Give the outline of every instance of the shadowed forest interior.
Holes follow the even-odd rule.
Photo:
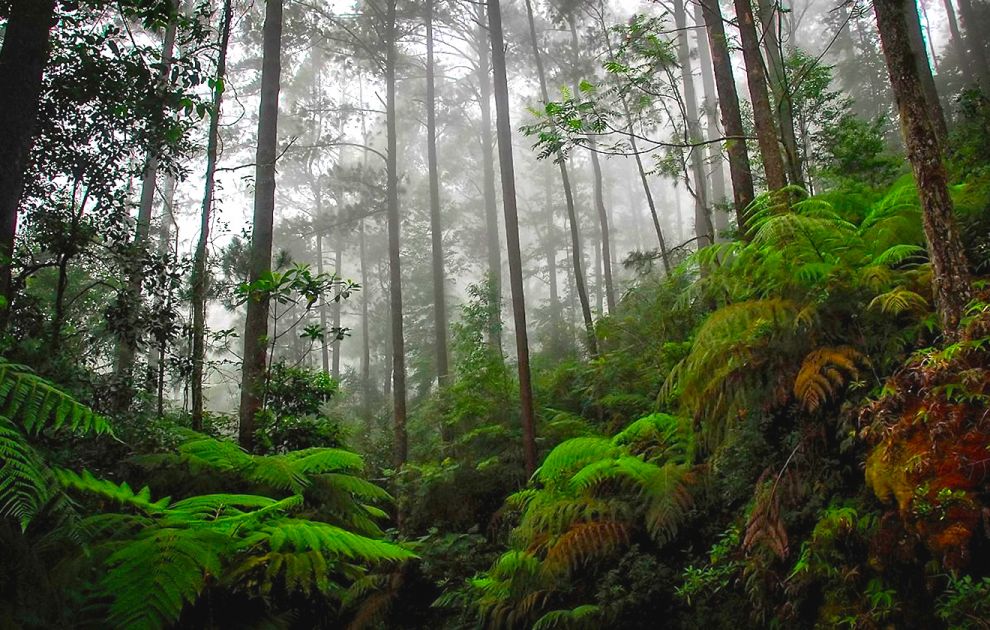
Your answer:
[[[990,2],[966,0],[0,0],[0,629],[69,628],[503,629],[638,628],[990,628],[990,40]]]

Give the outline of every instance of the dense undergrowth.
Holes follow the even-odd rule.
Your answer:
[[[420,402],[410,423],[413,462],[399,472],[387,469],[387,434],[336,397],[337,384],[298,368],[277,367],[257,454],[246,453],[225,438],[229,431],[218,418],[202,435],[188,431],[181,416],[151,421],[146,413],[107,420],[82,402],[100,407],[99,395],[75,386],[75,398],[19,364],[0,363],[0,546],[0,618],[4,627],[204,627],[573,628],[609,625],[626,628],[769,627],[987,627],[990,599],[990,292],[980,279],[956,341],[944,341],[933,311],[931,277],[915,189],[906,177],[879,189],[847,179],[812,198],[794,190],[788,206],[761,199],[750,209],[750,232],[692,255],[669,276],[646,270],[611,315],[597,323],[601,353],[592,359],[547,354],[536,358],[542,467],[527,481],[522,468],[513,374],[490,339],[500,322],[488,290],[477,287],[453,332],[454,377],[448,387]],[[976,276],[990,269],[990,174],[982,150],[964,137],[954,144],[954,200]],[[398,514],[400,530],[382,530]]]

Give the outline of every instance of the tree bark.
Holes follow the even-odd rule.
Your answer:
[[[55,23],[55,0],[12,0],[9,5],[9,13],[0,54],[0,86],[5,94],[0,100],[0,294],[4,302],[0,307],[0,330],[5,329],[14,292],[12,285],[12,261],[16,236],[18,210],[24,186],[25,175],[35,134],[44,73],[49,54],[51,29]]]
[[[950,35],[950,42],[957,59],[959,68],[965,84],[972,85],[976,83],[971,69],[968,62],[968,56],[965,43],[961,34],[952,0],[943,0],[943,4],[945,9]]]
[[[495,145],[492,130],[491,103],[491,91],[489,37],[485,27],[486,21],[486,10],[484,1],[476,3],[478,31],[477,32],[479,97],[481,113],[481,142],[483,177],[482,185],[488,264],[489,273],[492,277],[493,291],[499,316],[489,331],[489,341],[502,355],[501,325],[501,300],[502,272],[501,251],[498,228],[494,160],[493,153]]]
[[[785,170],[781,153],[760,50],[758,33],[756,29],[750,0],[734,0],[749,90],[753,109],[754,121],[769,191],[780,190],[787,185]],[[717,0],[706,0],[712,2]]]
[[[985,37],[980,37],[976,31],[978,20],[971,0],[959,0],[959,16],[967,48],[971,56],[971,64],[976,70],[981,90],[986,95],[990,95],[990,57],[987,52]]]
[[[597,356],[598,350],[583,267],[578,219],[573,193],[566,164],[562,154],[558,152],[556,159],[560,172],[571,238],[573,273],[582,313],[589,352],[593,356]],[[531,0],[526,0],[526,5],[530,36],[543,102],[550,102],[543,63],[535,26],[535,20]]]
[[[330,374],[333,379],[338,382],[340,381],[341,367],[341,355],[342,345],[340,340],[335,335],[334,339],[332,359]],[[334,266],[334,273],[337,278],[342,278],[343,244],[343,239],[338,235],[335,251]],[[339,331],[341,324],[341,317],[342,301],[336,298],[333,305],[332,324],[334,331]]]
[[[369,322],[369,301],[368,266],[365,238],[365,223],[363,219],[359,222],[359,254],[361,266],[361,315],[362,337],[361,373],[362,405],[365,419],[370,422],[371,416],[371,376]]]
[[[675,26],[678,32],[678,62],[682,71],[683,96],[688,140],[693,144],[702,142],[696,92],[694,83],[693,70],[687,34],[686,12],[683,0],[673,0]],[[698,249],[714,243],[714,230],[709,213],[707,183],[704,171],[703,156],[704,150],[699,146],[692,146],[689,153],[690,167],[693,179],[695,208],[695,231]]]
[[[432,264],[436,365],[438,386],[442,388],[447,384],[449,373],[447,338],[447,320],[445,290],[445,266],[443,247],[443,232],[441,214],[439,174],[437,148],[434,44],[433,37],[433,21],[435,0],[426,0],[426,30],[427,58],[426,70],[427,80],[426,92],[427,126],[427,139],[430,199],[430,221],[432,252]]]
[[[711,53],[707,35],[704,27],[705,23],[701,2],[694,3],[693,17],[697,42],[704,97],[703,109],[706,121],[707,136],[710,140],[720,135],[717,119],[717,98]],[[723,233],[728,229],[728,218],[724,210],[726,199],[726,192],[724,174],[724,161],[720,144],[710,142],[707,146],[708,159],[711,170],[710,178],[712,195],[710,200],[712,204],[711,212],[713,223],[715,240],[721,242]]]
[[[224,0],[218,51],[207,140],[205,186],[201,215],[200,232],[194,256],[191,283],[191,296],[193,315],[192,344],[191,407],[193,429],[199,431],[203,429],[204,400],[203,389],[205,370],[205,361],[207,253],[209,243],[219,142],[219,128],[226,73],[226,64],[232,17],[232,0]]]
[[[393,399],[394,465],[399,470],[406,463],[408,455],[405,356],[403,324],[403,306],[401,280],[401,257],[400,236],[401,220],[399,206],[397,152],[396,71],[398,54],[396,39],[396,0],[387,0],[385,35],[386,57],[385,61],[387,157],[386,164],[387,187],[386,192],[389,260],[389,283],[391,318]]]
[[[912,0],[909,9],[903,13],[907,24],[908,40],[922,92],[929,108],[929,114],[939,141],[944,148],[948,135],[948,128],[943,108],[936,87],[925,43],[925,39],[919,14],[917,0]]]
[[[718,0],[698,0],[703,13],[708,39],[722,125],[725,134],[728,138],[726,145],[738,232],[744,240],[747,236],[745,214],[755,195],[751,166],[745,141],[741,139],[744,135],[738,96],[730,58],[721,10]]]
[[[321,342],[320,350],[322,371],[326,374],[331,374],[330,353],[329,346],[330,342],[325,333]],[[321,276],[325,273],[324,264],[323,236],[318,227],[315,238],[316,246],[317,274]],[[319,318],[321,329],[326,332],[328,323],[326,299],[321,297],[318,309]],[[318,195],[316,205],[317,211],[316,217],[320,218],[322,209],[321,198]],[[319,186],[316,186],[317,194],[320,195],[320,191]]]
[[[258,133],[253,230],[250,258],[250,282],[257,282],[271,267],[275,202],[278,110],[281,64],[282,0],[267,0],[263,37],[263,53]],[[253,447],[257,413],[264,407],[270,296],[262,292],[257,299],[248,299],[245,328],[239,424],[239,439],[241,446],[250,451]]]
[[[507,246],[517,352],[524,462],[527,475],[532,475],[536,468],[535,420],[529,357],[528,338],[522,268],[511,137],[512,130],[509,114],[509,100],[502,24],[499,0],[487,0],[489,28],[491,40],[499,156],[502,184]]]
[[[778,3],[774,0],[757,0],[760,21],[762,28],[762,37],[766,58],[770,89],[773,98],[788,179],[792,185],[804,186],[803,168],[797,142],[793,117],[793,107],[791,91],[786,72],[784,55],[777,26]]]
[[[969,268],[954,215],[941,153],[941,147],[929,103],[924,95],[913,48],[910,43],[912,24],[909,14],[916,13],[913,0],[875,0],[874,9],[887,67],[900,116],[902,134],[917,185],[923,212],[923,224],[933,271],[933,284],[936,306],[945,336],[950,340],[956,339],[963,310],[972,296]]]

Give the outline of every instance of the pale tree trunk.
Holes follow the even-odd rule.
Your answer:
[[[232,0],[224,0],[216,70],[214,76],[214,85],[207,142],[205,181],[205,189],[202,206],[199,238],[194,255],[191,280],[191,298],[193,315],[192,344],[191,403],[192,426],[194,430],[203,430],[204,399],[203,390],[205,361],[207,252],[209,243],[219,142],[219,127],[226,72],[226,63],[232,18]]]
[[[951,0],[943,0],[943,4],[945,9],[950,35],[950,41],[954,52],[958,61],[958,65],[964,81],[968,85],[973,85],[975,82],[972,70],[969,65],[966,47],[961,34],[956,16],[954,7]]]
[[[396,67],[398,55],[396,39],[396,0],[387,0],[385,44],[386,48],[385,71],[386,94],[387,176],[387,188],[386,192],[389,262],[389,281],[392,353],[394,464],[398,470],[406,463],[408,455],[405,356],[401,278],[400,218],[398,184],[397,147],[396,78]]]
[[[14,292],[12,284],[12,259],[15,245],[18,211],[30,154],[34,139],[44,73],[49,54],[50,31],[55,24],[55,0],[12,0],[8,5],[8,17],[0,54],[0,87],[5,95],[0,100],[0,298],[0,330],[5,329]]]
[[[705,102],[704,111],[708,139],[712,140],[720,135],[717,119],[717,95],[711,53],[706,32],[704,27],[705,22],[701,5],[698,1],[694,6],[693,18],[697,28],[695,29]],[[722,236],[728,228],[728,216],[723,209],[727,200],[724,173],[724,161],[720,143],[711,142],[707,146],[708,159],[710,168],[712,215],[716,241],[724,240]]]
[[[588,349],[592,356],[596,356],[598,352],[597,343],[588,295],[582,259],[578,218],[568,171],[563,155],[559,151],[555,157],[559,167],[564,195],[571,239],[573,275],[583,317]],[[543,102],[550,102],[542,56],[539,46],[531,0],[526,0],[527,14],[531,41]]]
[[[361,315],[362,337],[361,373],[362,407],[366,421],[371,421],[371,372],[369,322],[369,294],[370,286],[368,282],[368,264],[365,237],[365,222],[363,218],[359,224],[359,254],[361,266]]]
[[[435,0],[426,0],[427,17],[426,22],[427,63],[426,68],[427,81],[426,92],[428,161],[429,166],[430,212],[434,309],[435,346],[438,386],[443,387],[447,384],[449,373],[447,338],[447,321],[445,291],[445,279],[439,174],[437,148],[434,44],[433,37],[433,20]]]
[[[148,245],[154,203],[157,191],[157,179],[159,167],[159,153],[153,149],[146,157],[142,178],[142,184],[132,248],[135,259],[128,260],[124,291],[129,332],[118,340],[115,370],[115,381],[119,388],[115,395],[114,407],[116,411],[123,411],[131,404],[133,386],[131,382],[139,335],[135,329],[137,325],[137,311],[140,307],[143,270],[140,260]],[[161,57],[162,69],[157,81],[159,94],[163,95],[171,72],[176,36],[175,2],[169,1],[170,16],[163,38]]]
[[[331,368],[330,374],[335,381],[339,382],[340,378],[342,342],[334,337],[334,344]],[[343,243],[343,239],[338,235],[335,251],[334,268],[334,273],[338,278],[342,278]],[[341,313],[342,303],[340,299],[334,301],[333,310],[333,318],[332,323],[334,331],[339,331],[341,324]]]
[[[536,468],[535,418],[529,359],[528,337],[523,282],[522,262],[517,211],[511,136],[512,130],[509,114],[509,100],[502,24],[499,0],[487,0],[489,28],[491,40],[499,158],[502,184],[510,283],[513,307],[519,380],[524,463],[527,475],[531,477]]]
[[[913,0],[875,0],[874,8],[887,67],[900,116],[902,134],[917,185],[923,212],[923,224],[932,266],[935,301],[944,334],[950,341],[958,338],[958,329],[964,308],[972,296],[972,287],[967,260],[953,212],[953,204],[949,195],[947,178],[941,155],[941,146],[931,110],[922,88],[915,53],[910,43],[912,22],[909,14],[916,12]]]
[[[558,291],[556,233],[554,205],[551,180],[551,174],[548,169],[545,173],[544,180],[544,186],[546,217],[546,235],[544,239],[544,244],[548,273],[551,329],[551,344],[556,352],[560,346],[560,336],[562,329],[562,321],[561,306]]]
[[[481,143],[483,176],[482,187],[488,262],[488,271],[491,277],[496,309],[501,320],[501,297],[502,275],[501,250],[498,227],[494,162],[493,152],[495,144],[492,131],[491,110],[491,91],[489,37],[486,28],[485,3],[480,1],[476,3],[477,33],[479,97],[481,112]],[[489,332],[489,341],[502,355],[502,346],[500,321],[494,321]]]
[[[738,232],[742,239],[748,237],[745,216],[746,210],[755,197],[753,180],[748,152],[745,141],[738,96],[730,58],[721,10],[718,0],[699,0],[706,27],[708,43],[711,54],[715,85],[724,133],[727,137],[726,145]]]
[[[769,74],[769,84],[776,110],[776,115],[788,178],[791,184],[804,187],[803,170],[795,132],[792,97],[785,66],[785,59],[777,25],[778,9],[777,0],[757,0],[767,67]]]
[[[702,142],[692,64],[687,34],[686,14],[683,0],[674,0],[673,4],[675,25],[678,31],[678,60],[682,73],[683,95],[688,140],[692,145],[689,154],[691,174],[693,179],[695,210],[695,232],[699,249],[714,243],[713,235],[714,231],[709,213],[707,184],[704,169],[704,149],[696,144]]]
[[[263,36],[263,53],[256,165],[254,213],[249,282],[255,283],[271,268],[275,203],[278,102],[280,87],[282,19],[282,0],[267,0]],[[269,313],[269,295],[262,293],[259,298],[248,300],[244,337],[244,347],[239,415],[239,441],[242,447],[250,451],[253,447],[257,413],[264,407]]]
[[[926,48],[918,7],[917,0],[913,0],[909,6],[910,10],[905,11],[904,15],[907,25],[908,41],[916,68],[916,73],[925,100],[928,104],[930,117],[940,144],[944,147],[948,136],[948,129],[944,112],[935,84],[931,66]]]
[[[319,228],[317,228],[315,237],[316,249],[317,273],[322,276],[325,270],[324,265],[323,236]],[[322,371],[326,374],[331,374],[329,340],[325,333],[321,341],[321,346],[320,350]],[[321,297],[318,309],[319,313],[320,328],[326,333],[328,321],[327,310],[327,306],[325,297]],[[318,185],[316,186],[317,196],[317,212],[316,216],[320,217],[321,209],[321,192]]]
[[[608,212],[604,200],[604,187],[602,171],[597,150],[597,143],[593,135],[587,136],[593,174],[593,192],[595,205],[599,220],[600,232],[600,248],[596,252],[602,263],[596,267],[596,278],[600,273],[604,273],[604,297],[610,313],[615,311],[615,293],[611,261],[611,242]],[[569,20],[572,48],[575,66],[580,68],[580,59],[579,55],[580,47],[574,18],[572,15]],[[580,85],[576,82],[574,94],[574,98],[578,99],[580,95]],[[599,278],[599,293],[601,293],[601,283]],[[576,76],[575,81],[580,81],[580,77]],[[599,312],[603,311],[600,303]]]

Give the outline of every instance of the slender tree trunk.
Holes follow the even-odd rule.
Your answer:
[[[148,245],[154,203],[157,190],[157,179],[159,167],[159,149],[151,149],[146,158],[143,173],[134,238],[132,243],[134,259],[128,260],[124,292],[128,317],[128,332],[118,340],[115,370],[115,381],[119,384],[114,403],[116,411],[124,411],[132,402],[132,376],[139,337],[137,312],[141,305],[141,287],[144,270],[141,261]],[[158,94],[163,97],[170,76],[176,36],[175,2],[169,0],[170,18],[163,37],[161,57],[162,69],[158,79]],[[163,98],[160,104],[164,109],[165,103]]]
[[[447,321],[445,291],[445,277],[439,175],[436,134],[436,115],[435,70],[433,33],[434,0],[426,0],[427,17],[426,22],[427,65],[426,69],[427,81],[426,92],[428,161],[429,166],[430,210],[430,222],[431,230],[435,344],[437,377],[439,387],[443,387],[447,384],[449,373],[447,338]]]
[[[495,146],[492,130],[491,109],[492,88],[490,74],[489,36],[485,27],[486,21],[486,10],[484,2],[479,1],[476,5],[478,29],[477,33],[479,97],[481,112],[481,147],[482,153],[484,212],[489,273],[492,277],[493,291],[499,316],[493,323],[488,333],[490,342],[502,355],[501,322],[501,297],[502,273],[501,250],[499,237],[493,150]]]
[[[684,0],[673,0],[675,26],[678,31],[678,60],[682,72],[683,94],[688,140],[692,143],[699,143],[703,140],[700,130],[700,120],[697,103],[697,97],[694,83],[693,68],[688,41],[686,15]],[[695,208],[695,231],[698,249],[714,243],[714,230],[709,213],[707,183],[704,170],[704,149],[699,146],[692,146],[690,150],[690,166],[693,179]]]
[[[967,48],[969,52],[972,67],[976,70],[981,90],[985,96],[990,94],[990,56],[987,52],[986,38],[978,34],[977,29],[978,19],[971,0],[958,0],[959,6],[959,16]]]
[[[335,381],[339,382],[340,378],[341,362],[341,353],[342,345],[339,339],[335,335],[331,368],[330,373],[332,377]],[[342,278],[343,244],[343,239],[338,236],[337,243],[335,248],[334,271],[335,277]],[[341,324],[341,316],[342,300],[336,299],[333,305],[333,318],[332,323],[334,331],[339,331]]]
[[[720,136],[717,118],[717,95],[711,53],[707,35],[704,27],[705,23],[701,3],[697,1],[694,5],[693,19],[697,28],[695,29],[704,95],[704,113],[706,121],[707,138],[712,139]],[[728,229],[728,218],[724,210],[726,199],[726,191],[724,175],[724,161],[720,143],[711,142],[707,146],[708,159],[711,169],[711,190],[712,216],[716,242],[723,240],[722,234]]]
[[[747,79],[753,110],[754,121],[769,191],[774,191],[784,188],[787,184],[784,166],[773,115],[762,58],[760,52],[759,39],[755,24],[750,0],[734,0],[746,70]],[[710,1],[713,5],[717,0],[705,0],[707,5]]]
[[[527,475],[533,475],[536,467],[535,420],[533,396],[530,371],[528,339],[522,269],[522,262],[517,211],[511,136],[512,130],[509,114],[509,100],[502,24],[499,0],[487,0],[489,27],[491,40],[499,156],[502,184],[510,279],[517,351],[524,461]]]
[[[396,73],[396,67],[398,54],[396,40],[396,0],[387,0],[387,7],[385,44],[386,48],[385,75],[386,88],[387,188],[386,192],[389,258],[389,281],[393,367],[393,399],[394,465],[399,470],[406,463],[408,454],[405,359],[403,324],[403,307],[401,281],[400,215],[399,206],[397,152]]]
[[[788,178],[791,184],[804,187],[803,168],[797,142],[793,117],[793,107],[791,91],[786,72],[784,54],[777,26],[778,6],[776,0],[758,0],[759,19],[762,27],[762,39],[766,56],[766,64],[769,75],[769,84],[776,110],[776,115]]]
[[[362,218],[359,224],[359,254],[361,266],[361,316],[362,338],[361,373],[362,405],[365,419],[370,421],[371,415],[371,371],[369,321],[369,301],[368,266],[365,237],[365,222]]]
[[[330,353],[329,346],[330,342],[325,333],[321,342],[321,363],[322,371],[326,374],[331,374]],[[317,270],[318,275],[322,276],[325,272],[324,265],[323,236],[318,227],[316,235],[316,248]],[[326,299],[321,297],[318,309],[320,325],[322,330],[327,331],[328,320]],[[322,206],[320,197],[317,197],[317,217],[321,216]],[[317,186],[317,195],[321,195]]]
[[[560,171],[565,200],[573,253],[572,260],[574,271],[574,278],[583,317],[588,348],[591,355],[596,356],[598,352],[597,343],[588,295],[582,259],[578,218],[568,171],[563,155],[559,151],[556,158]],[[535,26],[535,20],[531,0],[526,0],[526,4],[530,35],[542,96],[544,104],[550,102],[545,72]]]
[[[965,43],[961,34],[952,0],[943,0],[943,4],[946,12],[947,20],[950,33],[950,42],[958,61],[958,65],[964,81],[968,85],[974,85],[975,82],[972,70],[968,62],[968,56]]]
[[[267,0],[263,37],[263,53],[258,133],[253,231],[250,259],[250,282],[257,282],[271,267],[275,202],[278,105],[281,66],[282,0]],[[240,408],[239,440],[242,447],[250,451],[253,447],[256,415],[264,406],[267,353],[269,306],[269,295],[261,294],[258,298],[248,300],[245,329]]]
[[[192,342],[191,408],[193,430],[201,431],[203,427],[204,399],[203,390],[205,367],[207,252],[209,243],[219,142],[219,127],[226,74],[226,64],[232,17],[232,0],[224,0],[217,60],[207,141],[205,183],[199,238],[193,259],[191,295],[193,315]]]
[[[911,49],[913,61],[916,65],[916,74],[919,80],[921,89],[929,108],[929,115],[931,119],[940,144],[944,147],[948,136],[948,129],[945,116],[935,83],[925,43],[925,39],[919,14],[917,0],[912,0],[909,6],[910,10],[904,12],[908,33],[908,42]]]
[[[55,23],[55,0],[13,0],[9,3],[8,16],[0,57],[0,87],[4,94],[0,101],[0,298],[0,330],[5,329],[14,292],[12,284],[12,263],[16,234],[18,209],[23,191],[25,175],[34,139],[45,67],[49,56],[50,32]]]
[[[597,150],[597,143],[593,135],[587,136],[593,174],[593,192],[595,205],[599,220],[600,230],[600,248],[597,253],[601,260],[602,265],[596,268],[596,276],[600,273],[604,273],[604,297],[610,313],[615,311],[615,294],[611,261],[611,242],[608,212],[604,200],[604,187],[602,171]],[[574,18],[572,15],[569,20],[572,47],[575,67],[580,69],[580,45]],[[579,98],[580,92],[580,85],[575,84],[574,98]],[[579,82],[581,78],[576,76],[574,81]],[[603,309],[599,305],[599,313]],[[598,292],[601,293],[601,285]]]
[[[875,0],[874,8],[887,67],[900,116],[901,128],[917,185],[923,212],[923,224],[933,269],[933,283],[936,305],[945,336],[951,340],[957,339],[962,312],[972,295],[972,288],[967,260],[953,212],[953,205],[948,191],[947,178],[941,155],[941,146],[929,103],[924,95],[913,48],[910,43],[913,25],[909,14],[916,12],[913,0]]]
[[[558,286],[557,269],[557,253],[556,240],[555,209],[552,191],[551,174],[547,169],[544,178],[544,185],[546,216],[546,235],[544,241],[545,254],[547,263],[549,287],[551,338],[551,345],[556,353],[560,348],[560,336],[562,329],[562,317]]]
[[[718,0],[699,0],[705,22],[722,124],[725,134],[728,138],[726,144],[738,231],[741,237],[745,239],[747,234],[745,215],[747,209],[755,197],[753,180],[748,152],[745,141],[741,139],[744,135],[738,96],[730,58],[721,10]]]

